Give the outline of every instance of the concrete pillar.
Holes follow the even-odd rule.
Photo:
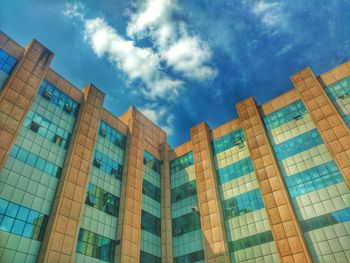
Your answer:
[[[161,229],[162,251],[162,263],[173,263],[172,242],[172,227],[171,204],[171,199],[170,176],[170,169],[169,154],[170,148],[168,144],[161,144],[160,148],[162,160],[163,163],[161,173]]]
[[[323,89],[321,85],[314,75],[310,68],[305,69],[292,75],[291,79],[302,100],[313,120],[325,143],[336,163],[348,187],[350,188],[350,133],[345,123]],[[347,71],[350,75],[350,70]]]
[[[195,168],[197,187],[199,211],[201,220],[201,224],[204,240],[204,246],[206,262],[210,263],[215,262],[230,262],[229,255],[228,245],[226,237],[223,219],[217,179],[211,148],[211,144],[208,127],[206,123],[202,122],[191,129],[191,134],[195,164]]]
[[[33,40],[26,49],[23,55],[18,61],[11,75],[0,92],[0,170],[3,168],[11,148],[15,141],[26,115],[32,104],[36,96],[42,81],[49,67],[50,63],[53,58],[54,54],[36,40]],[[6,36],[2,34],[0,36],[0,43],[6,44]]]
[[[123,117],[122,121],[127,124],[129,129],[128,133],[124,169],[124,173],[122,183],[118,221],[117,240],[118,244],[116,250],[116,256],[117,262],[124,263],[140,263],[141,219],[142,193],[143,164],[144,148],[144,126],[135,118],[136,112],[135,108],[132,107]]]
[[[256,175],[258,180],[267,214],[271,227],[274,239],[282,262],[312,262],[311,258],[291,202],[271,146],[256,104],[253,98],[249,98],[237,104],[237,109],[242,128],[244,132]]]
[[[98,130],[100,117],[104,98],[104,94],[90,83],[83,91],[84,95],[83,100],[81,103],[77,120],[70,146],[68,150],[67,155],[50,216],[38,258],[38,262],[48,262],[53,263],[70,262],[74,262],[76,246],[80,225],[80,221],[82,217],[84,209],[86,195],[86,191],[92,163],[94,146],[98,135]]]

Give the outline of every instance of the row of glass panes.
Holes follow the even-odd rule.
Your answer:
[[[93,166],[114,177],[120,180],[122,179],[123,169],[123,165],[122,165],[100,152],[96,150],[95,151],[93,163]]]
[[[104,138],[105,138],[113,143],[120,148],[124,150],[125,148],[126,141],[126,137],[118,131],[117,130],[113,128],[105,122],[101,120],[99,130],[99,135]]]
[[[146,151],[144,151],[144,165],[148,166],[150,168],[154,171],[159,174],[161,173],[161,161],[154,157],[153,155]]]
[[[197,194],[196,185],[196,181],[194,180],[187,183],[181,185],[175,188],[171,189],[171,202],[173,203],[181,200],[186,198]]]
[[[150,183],[146,180],[143,180],[142,191],[142,193],[146,195],[156,201],[160,203],[160,188],[157,187]]]
[[[106,213],[116,217],[118,216],[119,204],[120,201],[118,197],[93,184],[89,182],[86,200],[86,204]]]
[[[194,164],[193,152],[190,152],[186,154],[171,161],[170,164],[170,174],[173,174],[182,170]]]
[[[42,240],[47,220],[47,216],[34,210],[25,207],[8,201],[0,198],[0,230],[4,231],[36,240]]]
[[[24,127],[28,128],[34,132],[58,145],[67,149],[69,145],[71,134],[67,132],[66,131],[50,121],[38,114],[30,110],[27,115],[24,121]]]
[[[42,158],[16,145],[14,145],[10,153],[10,156],[25,163],[30,165],[35,168],[48,174],[49,175],[59,178],[61,174],[62,170],[62,168],[57,166],[49,161]]]
[[[55,87],[50,83],[46,80],[43,80],[43,81],[38,92],[38,94],[47,100],[51,103],[57,106],[62,109],[62,110],[68,114],[73,116],[77,116],[79,108],[79,104],[70,97]]]
[[[114,260],[115,254],[114,254],[116,243],[114,240],[107,238],[103,236],[81,228],[78,236],[78,240],[76,250],[77,253],[109,262],[113,262]]]
[[[141,229],[151,233],[155,235],[160,237],[161,235],[161,220],[153,215],[143,210],[142,209],[141,220]]]
[[[237,146],[241,148],[244,147],[245,138],[242,129],[239,129],[217,139],[212,142],[212,150],[214,155],[229,149],[233,147]]]

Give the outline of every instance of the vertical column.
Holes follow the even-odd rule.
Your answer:
[[[83,91],[84,95],[80,108],[70,147],[69,148],[53,205],[39,255],[38,262],[48,262],[52,263],[65,262],[74,262],[76,244],[86,196],[86,192],[93,156],[93,151],[98,133],[98,127],[104,98],[104,94],[90,83]]]
[[[171,205],[171,200],[170,177],[170,170],[169,153],[170,149],[169,145],[165,143],[160,146],[161,154],[163,163],[162,167],[161,176],[161,229],[162,251],[162,263],[173,263],[172,242],[172,228]]]
[[[312,262],[304,239],[294,211],[285,185],[277,164],[262,121],[260,117],[258,109],[253,98],[249,98],[244,101],[237,104],[237,108],[240,120],[245,136],[255,171],[259,184],[272,231],[282,262]]]
[[[117,240],[121,242],[117,247],[116,252],[117,262],[124,263],[140,263],[140,249],[141,227],[142,184],[143,168],[144,144],[144,126],[139,121],[135,119],[135,109],[131,108],[127,114],[130,114],[124,122],[128,124],[129,131],[127,140],[126,153],[120,200],[120,205],[118,221],[118,227]]]
[[[350,134],[344,122],[313,73],[310,68],[307,68],[291,76],[291,79],[294,85],[312,118],[315,124],[336,163],[348,186],[350,189]]]
[[[201,219],[201,223],[205,245],[206,262],[230,262],[229,257],[228,246],[225,233],[218,187],[217,179],[212,154],[208,127],[206,123],[202,122],[191,129],[191,134],[195,164],[195,169],[197,185],[199,209]]]
[[[53,53],[36,40],[33,40],[26,49],[24,55],[18,62],[13,72],[7,81],[0,93],[0,170],[2,169],[12,146],[21,127],[26,114],[34,100],[43,79],[49,67],[51,61],[53,57]]]

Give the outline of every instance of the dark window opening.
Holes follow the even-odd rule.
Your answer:
[[[97,159],[94,159],[93,164],[95,167],[100,169],[101,167],[101,160]]]
[[[45,99],[50,100],[51,100],[51,99],[53,95],[53,93],[47,90],[46,89],[42,95]]]
[[[32,131],[37,133],[40,127],[41,127],[40,124],[39,124],[34,121],[33,120],[30,124],[30,130],[32,130]]]
[[[71,113],[73,108],[72,106],[66,103],[64,106],[63,110],[67,113]]]
[[[86,200],[86,204],[91,205],[89,206],[94,206],[96,203],[96,197],[90,193],[88,193],[87,196]]]
[[[56,134],[53,139],[53,142],[58,145],[61,145],[63,138],[60,136]]]
[[[99,132],[100,136],[105,137],[106,137],[106,133],[105,129],[100,129]]]

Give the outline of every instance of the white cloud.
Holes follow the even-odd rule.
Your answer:
[[[293,45],[291,44],[287,44],[275,54],[277,55],[275,56],[280,56],[286,53],[293,48]]]
[[[174,21],[171,16],[175,9],[177,9],[176,1],[166,0],[149,0],[145,5],[142,11],[133,15],[127,29],[129,36],[135,38],[142,38],[149,35],[153,40],[158,51],[161,59],[165,61],[167,65],[176,71],[182,73],[185,77],[198,80],[207,80],[215,77],[218,71],[209,65],[212,57],[212,54],[208,44],[201,40],[198,36],[189,34],[187,26],[183,23]]]
[[[168,21],[169,11],[171,9],[172,1],[170,0],[149,0],[146,5],[143,11],[139,13],[133,14],[131,18],[131,21],[128,26],[127,30],[129,35],[134,35],[144,31],[149,27],[159,23],[164,23],[167,19]]]
[[[128,38],[121,36],[103,17],[85,18],[85,7],[81,3],[69,4],[63,14],[68,17],[78,18],[84,28],[84,38],[98,57],[106,57],[119,69],[126,74],[133,88],[132,92],[144,97],[149,103],[140,110],[169,134],[172,134],[174,116],[169,113],[168,106],[164,106],[170,101],[174,101],[179,96],[179,92],[184,88],[184,81],[180,79],[175,79],[165,72],[164,68],[173,72],[180,73],[183,77],[202,81],[215,78],[217,70],[210,65],[212,53],[208,44],[194,34],[190,34],[186,24],[173,20],[172,16],[178,7],[174,0],[148,0],[139,11],[131,15],[127,30]],[[136,43],[144,37],[149,37],[153,40],[150,47],[141,47]]]
[[[144,115],[166,132],[169,136],[173,134],[173,128],[174,130],[173,123],[174,115],[169,113],[169,110],[164,106],[159,106],[159,105],[155,103],[156,104],[149,104],[144,107],[139,109]]]
[[[116,30],[107,23],[103,18],[99,17],[92,19],[86,19],[84,13],[84,7],[79,3],[74,5],[68,5],[63,14],[69,17],[77,17],[82,21],[84,28],[84,38],[91,46],[93,50],[98,57],[107,56],[109,60],[127,75],[131,81],[141,79],[144,85],[136,85],[141,89],[135,92],[141,94],[147,98],[153,100],[157,98],[170,99],[177,95],[183,84],[182,81],[173,79],[161,70],[160,63],[160,56],[150,48],[138,47],[134,41],[125,39],[118,34]]]
[[[267,2],[263,0],[254,3],[251,8],[253,13],[261,18],[261,21],[268,27],[278,27],[283,25],[285,21],[284,21],[283,17],[282,8],[282,3],[272,2]]]
[[[148,48],[138,48],[133,41],[126,40],[118,35],[118,33],[101,18],[96,18],[89,20],[85,20],[85,29],[84,34],[85,38],[91,45],[96,54],[100,57],[104,55],[108,56],[110,60],[126,73],[132,79],[141,78],[148,82],[153,78],[155,74],[159,73],[159,56],[150,49]]]
[[[163,56],[166,60],[168,64],[173,66],[175,70],[183,72],[185,76],[195,79],[201,80],[202,79],[210,79],[216,75],[216,70],[203,64],[207,61],[211,59],[211,53],[209,47],[205,43],[201,42],[198,38],[192,37],[185,37],[180,39],[171,46],[166,50],[164,51]]]

